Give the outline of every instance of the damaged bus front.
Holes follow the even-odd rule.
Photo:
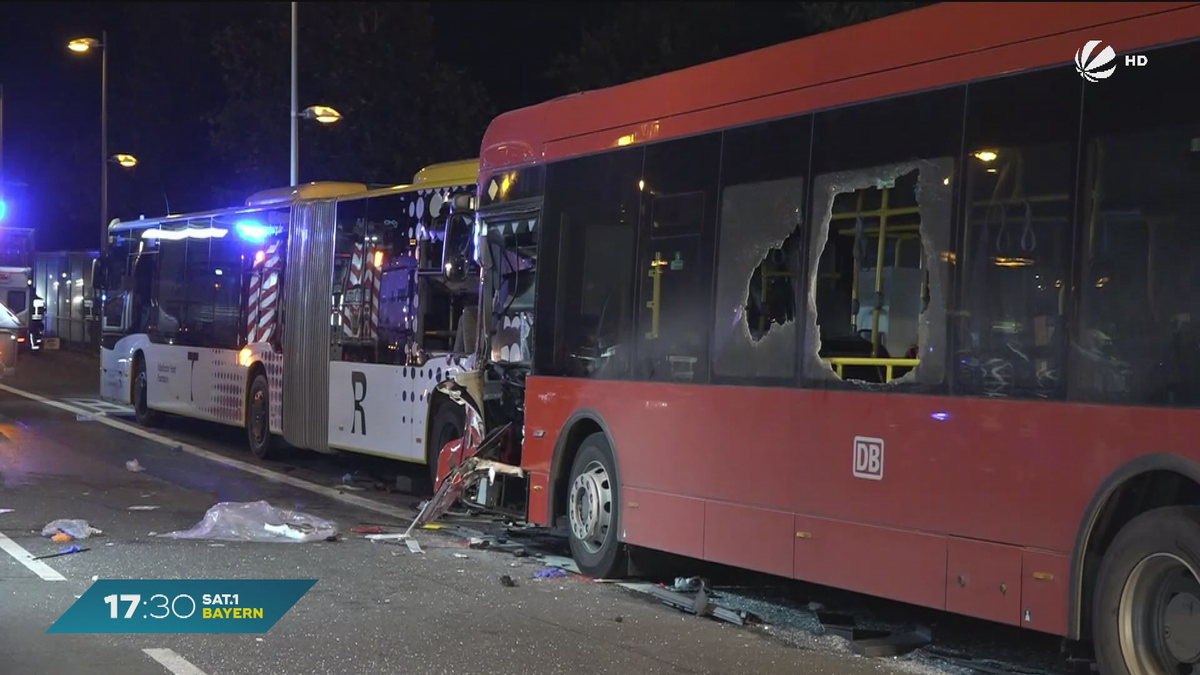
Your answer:
[[[441,384],[437,391],[457,406],[457,423],[462,436],[442,446],[439,456],[437,494],[418,519],[421,524],[435,520],[460,497],[473,508],[497,511],[523,519],[526,515],[527,489],[521,463],[521,449],[524,439],[525,379],[532,369],[534,290],[538,257],[538,221],[542,206],[542,166],[491,176],[478,196],[457,198],[446,224],[443,254],[443,272],[451,281],[477,268],[482,270],[481,298],[475,354],[478,367]],[[449,412],[438,419],[452,420]]]

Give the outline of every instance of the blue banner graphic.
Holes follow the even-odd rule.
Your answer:
[[[94,582],[80,598],[48,629],[47,633],[201,634],[266,633],[316,584],[316,579],[292,580],[188,580],[107,579]]]

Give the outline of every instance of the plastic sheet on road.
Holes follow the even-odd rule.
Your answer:
[[[271,543],[301,543],[322,541],[335,537],[338,533],[335,523],[302,512],[277,508],[262,500],[253,502],[222,502],[211,507],[200,522],[190,530],[171,532],[156,536],[175,539],[216,540]]]

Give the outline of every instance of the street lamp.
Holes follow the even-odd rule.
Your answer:
[[[298,152],[298,123],[300,119],[313,120],[324,125],[332,124],[342,119],[341,113],[329,106],[317,105],[308,107],[302,112],[298,110],[298,37],[297,2],[291,2],[291,91],[290,114],[290,183],[293,188],[298,184],[299,165]]]
[[[107,143],[107,60],[108,48],[106,31],[101,31],[101,39],[89,38],[79,38],[72,40],[67,44],[67,48],[73,52],[82,54],[94,50],[99,50],[101,54],[101,158],[102,162],[101,185],[101,234],[99,251],[102,257],[106,252],[108,236],[108,189],[107,185],[109,157]]]
[[[138,160],[134,155],[123,153],[119,153],[110,157],[108,161],[119,165],[124,168],[132,168],[138,165]]]
[[[300,117],[307,120],[314,120],[321,124],[332,124],[337,122],[342,119],[341,113],[333,108],[328,106],[311,106],[300,113]]]

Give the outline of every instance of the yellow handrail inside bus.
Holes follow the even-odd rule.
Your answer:
[[[652,299],[646,303],[647,308],[651,309],[651,330],[646,333],[646,339],[653,340],[658,338],[660,315],[661,285],[662,268],[667,265],[667,261],[663,260],[660,253],[656,252],[648,275],[652,280]]]
[[[843,369],[847,366],[866,366],[883,367],[885,371],[885,383],[890,382],[894,379],[894,368],[917,367],[920,363],[920,359],[914,358],[889,358],[867,357],[828,357],[823,360],[833,366],[839,378],[843,378]]]

